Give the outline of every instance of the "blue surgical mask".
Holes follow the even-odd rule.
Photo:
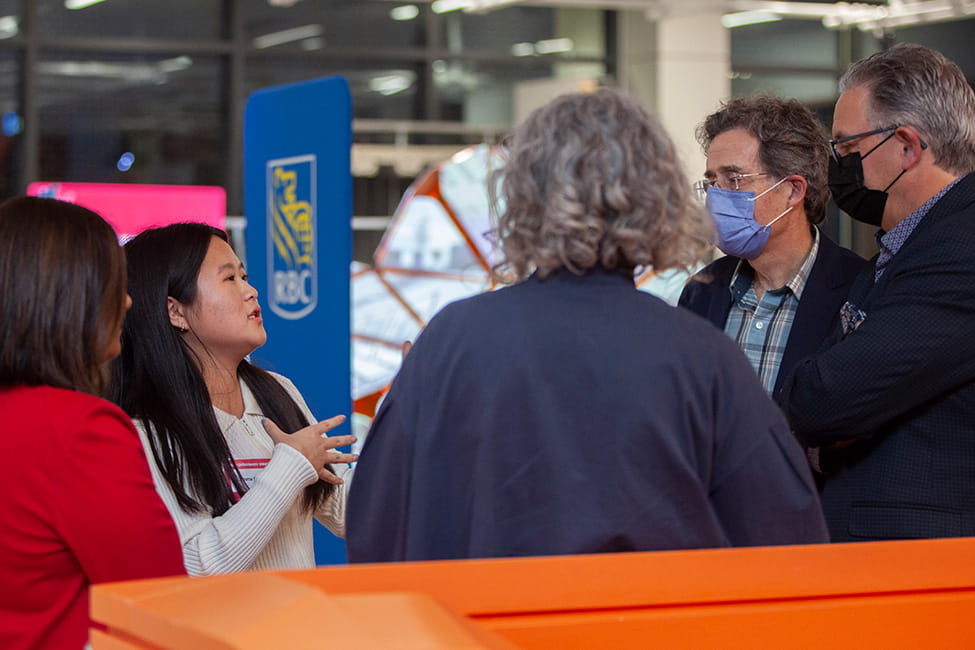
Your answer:
[[[771,226],[791,210],[791,206],[767,224],[763,226],[754,220],[754,207],[755,201],[785,181],[785,177],[758,195],[750,191],[728,190],[712,186],[707,190],[706,206],[714,221],[718,248],[725,254],[750,260],[755,258],[762,253],[769,237]]]

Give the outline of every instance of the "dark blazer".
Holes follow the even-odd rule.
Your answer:
[[[860,325],[848,333],[838,332],[829,348],[799,363],[782,388],[782,405],[796,432],[807,444],[828,446],[838,441],[854,439],[855,443],[831,453],[840,468],[826,479],[822,494],[833,541],[962,536],[975,536],[975,175],[969,174],[938,201],[918,225],[875,284],[872,267],[859,276],[848,298],[864,315]]]
[[[820,232],[818,253],[803,291],[783,355],[773,391],[773,398],[778,397],[784,379],[799,360],[817,351],[838,323],[840,310],[857,275],[868,266],[868,262],[851,251],[837,245]],[[740,258],[727,256],[715,261],[696,275],[704,280],[692,279],[681,294],[678,304],[706,318],[723,330],[733,303],[730,282]]]
[[[577,276],[564,271],[543,280],[535,279],[451,304],[430,322],[405,360],[367,436],[347,503],[347,549],[352,562],[559,554],[819,542],[827,539],[815,488],[802,450],[735,344],[703,320],[636,289],[632,277],[600,270]]]

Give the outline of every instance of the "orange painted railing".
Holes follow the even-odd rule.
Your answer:
[[[181,578],[100,585],[93,588],[92,617],[110,628],[93,636],[95,650],[150,648],[305,648],[320,644],[343,648],[773,648],[975,648],[975,538],[899,542],[387,564],[334,567],[304,571],[260,572],[200,579]]]

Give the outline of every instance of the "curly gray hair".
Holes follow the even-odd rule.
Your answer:
[[[963,174],[975,170],[975,93],[958,66],[938,52],[917,44],[901,43],[852,64],[840,81],[841,93],[858,86],[869,90],[869,117],[877,128],[893,123],[914,126],[930,147],[937,165],[950,172]]]
[[[534,271],[542,278],[562,268],[578,274],[595,267],[632,272],[635,268],[651,266],[658,271],[676,267],[687,268],[706,255],[713,226],[705,211],[691,198],[691,190],[673,143],[659,122],[646,113],[635,101],[612,89],[601,89],[595,92],[564,95],[532,113],[516,131],[500,181],[504,207],[496,228],[506,260],[499,266],[521,280]]]

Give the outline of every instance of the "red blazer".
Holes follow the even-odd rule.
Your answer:
[[[139,439],[128,417],[113,404],[83,393],[44,386],[0,389],[0,456],[3,466],[0,477],[0,634],[1,648],[81,648],[88,638],[88,590],[91,583],[184,574],[180,542],[170,516],[156,492]]]

